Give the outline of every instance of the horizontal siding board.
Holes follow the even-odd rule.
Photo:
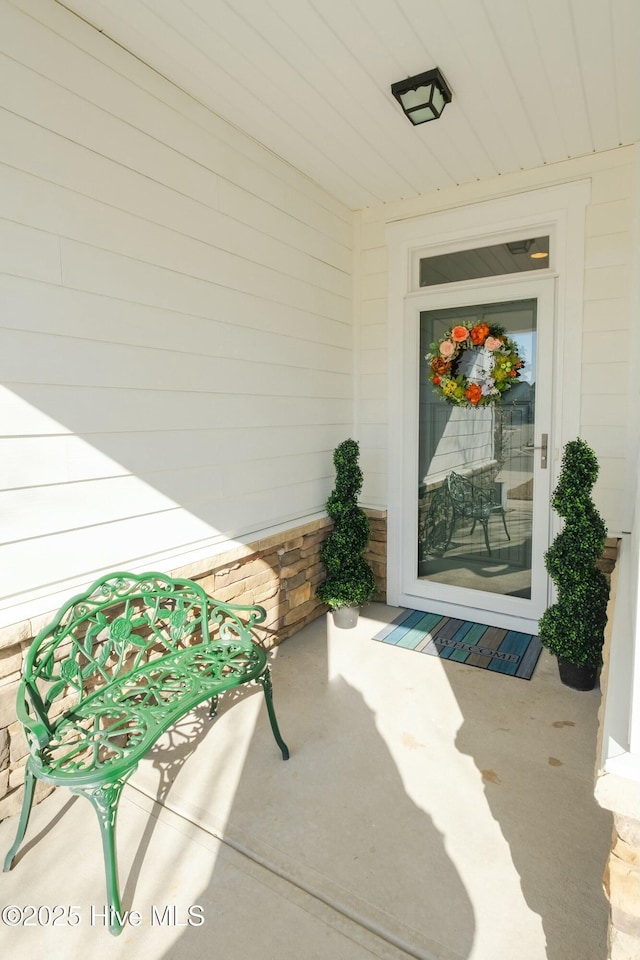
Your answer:
[[[195,352],[190,354],[152,348],[82,340],[54,335],[23,333],[19,331],[5,331],[3,335],[4,352],[0,359],[0,377],[8,384],[16,380],[22,383],[74,384],[84,386],[110,386],[118,389],[184,391],[214,394],[232,394],[240,388],[246,394],[257,396],[280,395],[292,397],[311,396],[350,396],[351,380],[349,372],[340,374],[308,368],[286,367],[266,358],[259,360],[238,360]]]
[[[342,437],[342,428],[332,425],[281,426],[233,428],[224,425],[195,427],[185,424],[184,429],[163,431],[161,439],[155,431],[139,431],[106,434],[27,436],[5,439],[3,443],[3,469],[0,477],[3,488],[9,489],[97,480],[130,474],[148,477],[173,470],[176,464],[186,464],[193,468],[213,470],[209,477],[214,478],[221,465],[232,461],[253,475],[260,475],[259,486],[264,487],[264,479],[260,473],[262,460],[278,461],[283,475],[293,474],[290,463],[293,459],[312,454],[322,458],[323,473],[330,467],[333,449]]]
[[[582,360],[584,365],[591,365],[596,364],[607,369],[611,363],[614,367],[626,366],[628,357],[620,350],[620,333],[603,328],[598,331],[585,332],[583,336],[583,347]],[[607,380],[611,372],[605,369],[599,379]],[[588,375],[586,379],[589,384],[593,384],[592,376]],[[590,367],[590,375],[594,368]],[[609,360],[610,364],[605,361]]]
[[[369,400],[378,397],[382,397],[387,395],[387,389],[388,379],[386,373],[383,374],[380,373],[376,374],[366,374],[361,377],[360,387],[361,397],[365,400]]]
[[[131,167],[129,163],[118,162],[88,147],[39,124],[2,108],[0,112],[0,125],[4,134],[0,142],[0,161],[8,166],[21,170],[43,180],[114,207],[134,212],[142,218],[172,227],[188,234],[190,230],[197,233],[199,224],[203,224],[202,230],[208,227],[208,219],[218,207],[218,178],[212,173],[207,193],[195,198],[188,193],[190,180],[186,174],[166,183]]]
[[[220,288],[236,291],[346,324],[351,322],[351,301],[334,293],[292,278],[284,277],[269,270],[235,258],[227,258],[236,268],[234,278],[218,269],[221,282],[217,284],[210,275],[206,278],[169,270],[165,267],[132,259],[110,251],[65,239],[62,244],[63,283],[78,289],[174,310],[203,315],[210,314],[212,300],[217,296]]]
[[[205,428],[213,423],[240,429],[269,427],[276,423],[284,426],[333,425],[347,428],[351,421],[351,406],[342,399],[334,397],[297,397],[294,402],[281,394],[258,398],[239,393],[226,396],[205,395],[195,392],[122,390],[117,388],[77,387],[69,385],[53,386],[39,383],[31,385],[23,384],[0,388],[0,422],[5,436],[43,436],[73,433],[83,434],[94,433],[153,431],[161,435],[164,431],[183,429],[186,423],[190,429]]]
[[[613,266],[590,269],[585,271],[585,278],[584,295],[585,301],[596,300],[609,300],[612,296],[629,297],[632,280],[632,272],[631,265],[615,265]]]
[[[388,404],[386,395],[381,396],[371,396],[361,399],[360,409],[362,422],[368,424],[377,426],[381,425],[385,425],[385,431],[388,418]]]
[[[363,250],[361,257],[361,266],[364,274],[369,275],[379,273],[386,274],[388,263],[388,252],[385,246],[375,247]]]
[[[584,331],[588,332],[605,330],[628,330],[630,323],[628,301],[622,298],[610,298],[588,301],[584,305]]]
[[[370,330],[381,327],[386,328],[386,323],[388,308],[386,297],[375,300],[369,300],[362,303],[362,317],[363,335],[368,336]]]
[[[388,287],[388,279],[386,273],[377,273],[364,275],[361,282],[361,292],[364,303],[370,300],[380,300],[386,298]]]
[[[162,513],[178,508],[187,510],[224,532],[230,512],[242,497],[263,496],[266,510],[276,502],[286,503],[288,494],[283,492],[302,484],[328,481],[332,472],[330,456],[324,452],[246,462],[227,458],[222,469],[215,462],[176,469],[172,458],[166,459],[168,448],[163,440],[157,447],[158,465],[166,469],[153,470],[150,465],[136,476],[130,475],[103,478],[87,482],[58,484],[5,491],[1,498],[3,517],[0,544],[54,534],[60,532],[154,514],[160,522]],[[250,515],[248,505],[246,514],[256,523],[260,514]]]
[[[633,211],[627,198],[588,205],[586,217],[586,236],[589,238],[627,232],[631,230],[633,219]]]
[[[319,511],[328,491],[326,484],[319,481],[306,483],[280,490],[280,499],[264,502],[260,494],[240,498],[225,504],[224,520],[233,526],[220,530],[199,516],[179,507],[161,514],[150,514],[117,522],[52,534],[34,541],[24,539],[3,547],[3,577],[0,586],[0,611],[4,610],[3,622],[10,622],[11,610],[28,593],[34,600],[66,579],[82,577],[87,585],[100,573],[115,569],[151,567],[159,556],[164,556],[163,569],[171,569],[177,565],[171,558],[179,555],[184,558],[207,546],[213,555],[215,545],[242,538],[250,539],[273,526],[296,521],[310,503],[316,503]],[[24,578],[23,570],[29,567],[30,577]]]
[[[299,218],[280,210],[248,190],[224,180],[220,184],[219,206],[221,211],[246,224],[260,224],[262,230],[268,235],[295,245],[312,256],[350,275],[352,267],[352,256],[351,235],[343,242]]]
[[[625,264],[633,262],[635,258],[631,232],[622,232],[600,236],[594,236],[587,239],[585,250],[585,267],[588,269]]]
[[[620,423],[620,416],[625,400],[621,394],[596,395],[591,393],[581,397],[581,426],[606,426]]]
[[[57,436],[35,438],[26,437],[14,438],[2,438],[2,454],[3,462],[0,474],[0,490],[4,490],[30,486],[37,484],[65,482],[69,479],[68,458],[69,438]],[[105,457],[96,452],[100,465],[100,475],[108,475],[105,469]],[[124,468],[113,465],[112,473],[122,473]],[[73,438],[72,443],[81,441]]]
[[[208,168],[105,111],[99,110],[82,96],[50,83],[47,78],[16,62],[6,52],[0,55],[0,86],[2,90],[2,102],[5,109],[86,147],[124,166],[132,165],[152,179],[165,183],[211,207],[217,206],[218,177]],[[77,84],[81,88],[81,79],[78,75]]]
[[[4,521],[0,538],[1,545],[17,541],[45,537],[52,534],[89,526],[97,526],[119,520],[154,514],[159,517],[163,512],[173,510],[176,506],[175,502],[158,490],[149,487],[141,480],[135,477],[123,476],[82,484],[68,484],[17,490],[3,493],[1,500]]]
[[[623,199],[628,202],[628,198],[633,194],[637,180],[637,171],[634,165],[626,162],[627,151],[615,151],[605,155],[611,158],[611,165],[603,169],[594,171],[591,180],[591,206]],[[618,158],[618,163],[612,162]]]
[[[289,308],[243,292],[216,287],[184,284],[185,305],[182,311],[177,297],[175,310],[163,309],[158,305],[132,302],[105,294],[92,293],[0,274],[0,292],[1,326],[14,329],[49,332],[54,328],[61,336],[80,336],[90,339],[189,351],[195,349],[232,356],[245,356],[250,342],[266,355],[276,356],[280,362],[287,363],[293,344],[299,343],[301,352],[310,344],[321,367],[327,356],[330,369],[344,369],[337,359],[343,350],[350,350],[352,335],[349,326],[294,308]],[[193,296],[195,291],[204,293],[199,299]]]
[[[370,323],[368,325],[364,325],[362,329],[362,348],[366,350],[387,350],[387,344],[388,336],[385,324],[379,323],[376,324]]]
[[[612,490],[625,490],[626,481],[624,467],[624,458],[619,459],[602,455],[599,457],[599,473],[597,482],[601,490],[607,489]]]
[[[0,216],[0,273],[27,277],[52,283],[61,283],[60,241],[56,237],[20,223],[10,222]]]
[[[630,376],[629,365],[625,360],[610,363],[593,361],[583,365],[583,389],[588,389],[589,396],[596,396],[611,395],[619,397],[622,404],[627,400]],[[601,356],[608,357],[607,352],[603,351]]]
[[[209,237],[205,239],[186,235],[62,188],[3,165],[0,169],[0,203],[5,217],[72,240],[87,243],[128,257],[211,282],[241,288],[245,283],[258,289],[274,282],[281,286],[285,296],[303,301],[305,296],[313,297],[317,290],[336,301],[351,297],[351,280],[343,272],[297,252],[229,218],[215,230],[208,229]],[[211,211],[208,222],[215,225],[215,212]]]
[[[581,431],[582,439],[594,449],[598,450],[599,456],[623,460],[627,453],[628,436],[626,427],[613,425],[602,426],[590,425],[584,425]]]
[[[388,356],[386,348],[376,349],[367,349],[361,350],[361,359],[360,368],[362,373],[366,375],[386,374],[388,367]]]
[[[42,334],[49,338],[53,329],[61,352],[65,351],[64,338],[144,348],[148,350],[170,351],[173,356],[184,354],[187,363],[190,355],[239,361],[247,364],[264,363],[266,358],[273,358],[278,365],[350,374],[352,365],[349,344],[338,346],[318,342],[308,335],[303,336],[283,335],[250,326],[251,316],[242,317],[242,324],[233,318],[222,321],[160,311],[42,284],[30,284],[21,279],[0,276],[0,326],[26,337]],[[23,353],[24,363],[29,365],[29,353]],[[11,379],[23,379],[16,372]],[[27,340],[25,350],[31,349]]]

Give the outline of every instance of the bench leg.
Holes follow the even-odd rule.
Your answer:
[[[92,788],[71,788],[72,792],[85,797],[90,801],[97,814],[101,833],[103,848],[110,933],[116,936],[121,933],[123,918],[119,892],[116,849],[115,848],[115,828],[118,804],[122,790],[126,781],[124,779]]]
[[[255,678],[263,687],[267,709],[272,730],[275,739],[281,751],[283,760],[288,760],[290,755],[289,750],[280,733],[273,704],[272,689],[272,681],[269,667],[267,667],[260,677]]]
[[[489,542],[488,527],[488,519],[481,519],[480,521],[482,525],[483,529],[485,542],[487,551],[490,557],[492,555],[490,546]]]
[[[454,530],[456,523],[456,515],[454,514],[451,520],[449,528],[447,540],[443,550],[445,550],[448,548],[450,543],[453,536]]]
[[[23,803],[15,840],[4,861],[4,872],[8,872],[11,868],[15,856],[24,838],[28,823],[33,802],[35,783],[36,778],[29,768],[27,767],[25,774]]]

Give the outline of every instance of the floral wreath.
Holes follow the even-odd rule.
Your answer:
[[[449,403],[465,407],[474,407],[490,405],[500,402],[503,394],[510,389],[519,376],[524,365],[514,341],[505,335],[502,327],[467,321],[453,327],[438,341],[431,344],[429,353],[426,357],[430,366],[429,378],[432,382],[436,393]],[[472,359],[471,368],[468,376],[459,370],[463,357]],[[468,351],[473,351],[475,357],[470,358]]]

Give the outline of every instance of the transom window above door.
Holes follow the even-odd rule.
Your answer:
[[[419,286],[424,287],[543,269],[548,269],[550,265],[550,249],[549,236],[523,238],[507,242],[433,256],[419,257]]]

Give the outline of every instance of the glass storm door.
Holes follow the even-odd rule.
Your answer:
[[[547,277],[446,292],[412,302],[407,312],[418,356],[414,368],[417,379],[411,398],[416,440],[405,495],[412,505],[405,511],[405,558],[403,602],[416,608],[514,628],[535,630],[539,617],[547,605],[547,577],[542,558],[549,542],[549,512],[552,368],[553,279]],[[517,345],[525,366],[517,382],[503,394],[501,403],[476,409],[447,404],[433,391],[426,356],[432,343],[442,338],[448,329],[467,322],[499,325]]]

